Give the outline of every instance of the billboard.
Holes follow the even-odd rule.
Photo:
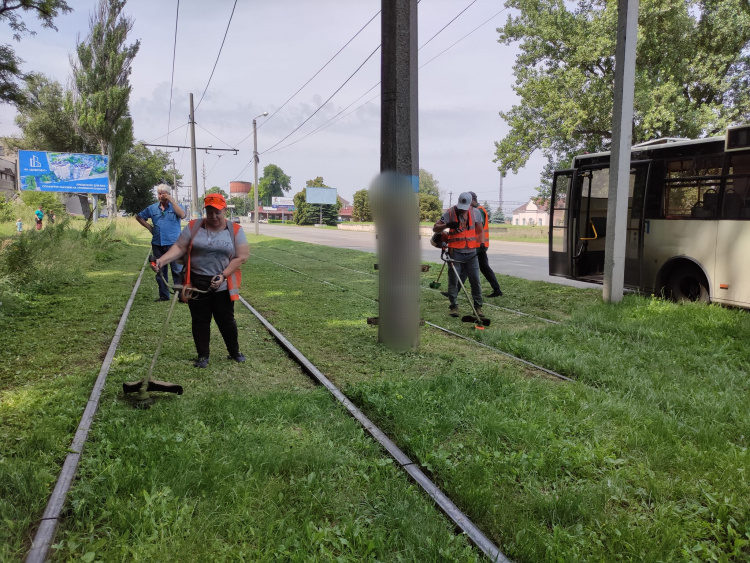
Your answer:
[[[310,204],[326,204],[335,205],[337,202],[337,190],[334,188],[308,187],[306,189],[306,202]]]
[[[98,155],[34,151],[19,151],[18,161],[19,169],[19,186],[21,190],[47,191],[76,193],[107,194],[109,190],[108,165],[108,155]]]
[[[272,207],[294,207],[294,199],[286,197],[272,197]]]

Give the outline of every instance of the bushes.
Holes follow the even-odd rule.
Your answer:
[[[38,294],[55,294],[65,285],[86,283],[85,272],[93,268],[96,263],[113,259],[115,255],[114,224],[110,224],[101,229],[85,233],[71,227],[70,221],[66,219],[46,227],[43,231],[29,230],[0,242],[0,270],[3,274],[0,280],[0,316],[15,314],[27,300]]]

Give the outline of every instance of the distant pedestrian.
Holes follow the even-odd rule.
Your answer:
[[[458,275],[461,279],[468,278],[470,284],[474,308],[479,316],[483,316],[481,308],[483,304],[477,257],[477,250],[484,242],[484,231],[480,219],[479,211],[471,207],[471,196],[468,192],[464,192],[459,195],[457,204],[446,211],[433,227],[433,232],[441,233],[448,228],[447,242],[449,257],[455,260],[453,264]],[[460,280],[455,276],[453,267],[448,268],[448,277],[449,281],[447,295],[450,301],[450,316],[459,317],[457,301]]]
[[[18,233],[21,233],[23,230],[23,223],[21,218],[18,218],[16,224],[16,228]]]
[[[49,224],[52,225],[55,223],[55,215],[53,211],[51,210],[49,210],[47,214]]]
[[[177,240],[181,231],[180,220],[185,217],[185,212],[171,196],[171,186],[161,183],[157,188],[158,202],[151,205],[136,215],[136,220],[152,233],[152,251],[154,258],[159,258],[167,252]],[[168,276],[168,269],[165,264],[161,269],[161,275],[157,274],[156,278],[159,289],[159,297],[154,301],[169,301],[169,289],[166,283]],[[171,268],[173,285],[182,285],[182,265],[173,261]],[[151,225],[147,222],[151,218]]]
[[[44,216],[44,214],[42,206],[40,205],[38,209],[35,212],[36,226],[36,230],[41,230]]]
[[[469,192],[472,197],[472,206],[480,211],[482,218],[482,225],[484,232],[484,243],[478,248],[477,253],[479,268],[481,272],[490,284],[493,290],[487,297],[498,297],[503,295],[495,274],[489,264],[487,254],[487,250],[489,246],[489,217],[486,209],[478,204],[477,195],[473,192]]]

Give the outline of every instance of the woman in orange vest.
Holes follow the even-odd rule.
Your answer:
[[[486,209],[478,204],[477,195],[473,192],[469,192],[472,197],[472,207],[480,211],[482,218],[482,223],[484,234],[484,244],[479,247],[477,256],[480,271],[491,285],[493,292],[488,295],[488,297],[498,297],[503,295],[495,274],[489,264],[487,254],[487,250],[489,246],[489,218]]]
[[[237,325],[234,316],[234,301],[238,299],[241,279],[240,266],[249,258],[250,250],[244,231],[238,224],[226,220],[226,200],[221,194],[212,193],[205,196],[204,204],[206,219],[192,220],[182,231],[174,245],[162,256],[156,260],[153,269],[157,271],[171,262],[185,255],[184,285],[204,291],[209,289],[209,293],[196,293],[188,301],[192,322],[192,333],[198,357],[194,363],[195,367],[204,368],[208,367],[210,352],[210,320],[215,319],[231,359],[239,363],[247,361],[239,349]]]
[[[475,309],[479,315],[483,316],[481,308],[483,303],[482,298],[477,255],[477,250],[484,242],[484,232],[478,211],[471,207],[471,196],[468,192],[464,192],[459,195],[457,204],[446,211],[441,218],[433,227],[433,232],[442,233],[445,229],[449,229],[447,242],[449,255],[453,258],[456,271],[462,280],[468,278],[470,284]],[[452,268],[448,268],[448,275],[449,281],[447,295],[450,301],[449,311],[452,317],[459,317],[457,301],[459,286],[459,281]]]

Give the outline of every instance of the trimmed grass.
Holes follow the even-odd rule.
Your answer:
[[[439,270],[423,274],[422,317],[578,380],[571,384],[549,378],[504,356],[424,326],[419,350],[399,353],[383,348],[365,318],[377,315],[377,278],[372,255],[263,237],[250,237],[253,255],[243,270],[243,294],[431,476],[505,554],[517,561],[744,561],[750,558],[749,413],[748,379],[750,322],[747,312],[628,296],[618,306],[601,302],[600,292],[503,277],[504,296],[492,302],[562,322],[558,326],[484,306],[493,324],[481,334],[447,315],[447,300],[427,287]],[[150,411],[133,410],[119,385],[146,373],[168,304],[152,302],[156,285],[148,278],[142,285],[110,376],[57,541],[57,557],[64,559],[234,560],[473,560],[479,556],[322,390],[313,386],[243,306],[236,307],[242,347],[250,362],[241,366],[228,361],[216,332],[209,370],[193,369],[188,308],[178,304],[154,377],[184,385],[185,396],[162,396]],[[0,535],[0,560],[21,558],[86,400],[108,341],[146,250],[134,245],[101,271],[87,274],[87,286],[66,286],[54,334],[72,338],[88,322],[83,295],[101,309],[108,293],[114,304],[104,312],[97,358],[64,346],[27,371],[10,369],[11,356],[26,366],[33,350],[24,341],[47,338],[51,332],[7,318],[16,337],[0,334],[2,450],[0,469],[10,478],[1,493],[0,519],[21,522]]]

